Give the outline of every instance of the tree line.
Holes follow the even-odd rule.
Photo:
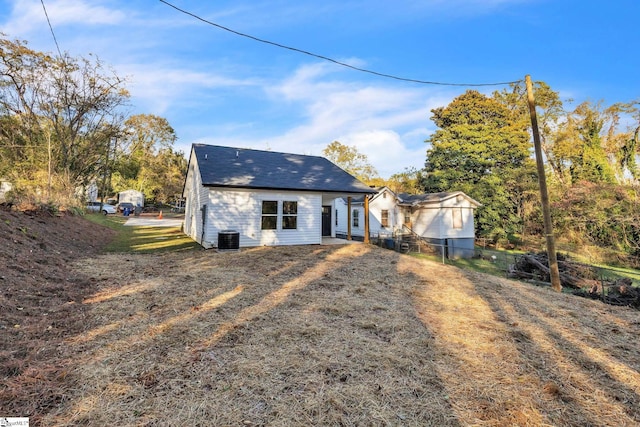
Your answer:
[[[147,114],[127,115],[129,96],[125,80],[95,57],[53,56],[30,49],[25,41],[5,39],[0,33],[0,180],[12,183],[11,199],[24,203],[45,203],[69,206],[85,203],[87,187],[97,185],[101,197],[109,197],[127,188],[142,191],[148,200],[168,204],[181,193],[186,166],[184,154],[173,149],[178,136],[165,118]],[[424,169],[407,169],[386,179],[381,179],[362,153],[335,140],[322,153],[370,185],[387,186],[397,193],[463,191],[481,203],[476,219],[476,235],[497,243],[515,243],[544,236],[530,133],[530,122],[524,84],[513,84],[509,88],[486,95],[472,89],[455,98],[449,105],[432,110],[432,120],[438,128],[427,141],[426,160]],[[535,91],[541,140],[550,192],[554,228],[559,239],[577,246],[595,246],[613,249],[636,257],[640,255],[640,168],[638,164],[640,124],[640,103],[636,101],[606,105],[602,102],[584,102],[570,109],[545,82],[535,82]]]
[[[350,168],[357,176],[372,185],[386,185],[396,192],[423,192],[462,191],[483,204],[476,212],[476,235],[491,242],[504,245],[521,243],[530,240],[544,241],[544,231],[537,176],[531,140],[531,124],[524,83],[487,95],[469,89],[446,106],[433,109],[431,119],[438,128],[427,140],[425,168],[418,170],[406,170],[385,181],[363,167],[367,159],[360,159],[360,168]],[[576,249],[594,247],[607,249],[635,257],[640,256],[640,168],[638,164],[640,123],[639,101],[607,105],[602,102],[584,102],[573,108],[568,108],[557,93],[544,82],[536,82],[534,86],[540,135],[550,196],[555,235],[562,242]],[[339,162],[346,157],[356,160],[354,154],[335,141],[324,150],[331,160]]]
[[[98,187],[100,198],[108,197],[126,189],[135,189],[143,192],[148,199],[166,203],[181,193],[186,164],[183,153],[173,149],[177,136],[166,119],[151,115],[127,115],[129,97],[125,79],[119,76],[96,57],[73,57],[68,54],[56,57],[30,49],[25,41],[7,39],[0,36],[0,179],[11,184],[12,190],[5,197],[17,203],[36,205],[76,206],[86,201],[88,189],[92,186]]]
[[[557,93],[543,82],[536,82],[535,90],[540,135],[550,193],[555,233],[561,240],[579,247],[592,246],[617,250],[633,256],[640,256],[640,205],[638,201],[640,171],[638,167],[640,116],[637,102],[621,103],[606,106],[601,103],[584,102],[572,109],[567,109]],[[531,152],[529,115],[524,84],[515,84],[488,97],[475,91],[467,91],[445,107],[434,109],[432,119],[439,128],[427,141],[430,145],[420,185],[424,191],[443,191],[456,188],[466,192],[484,205],[478,209],[478,235],[497,241],[516,242],[528,237],[542,237],[544,232],[537,185],[537,174]]]

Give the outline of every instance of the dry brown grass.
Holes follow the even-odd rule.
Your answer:
[[[278,425],[476,425],[480,426],[535,425],[577,426],[592,425],[640,425],[640,319],[637,311],[603,304],[512,281],[466,272],[365,245],[262,248],[222,254],[209,251],[155,255],[104,255],[77,263],[77,272],[100,284],[100,290],[84,299],[85,331],[68,337],[59,357],[65,360],[64,396],[57,407],[36,418],[40,426],[115,425],[145,426]],[[128,284],[117,283],[127,272],[133,278]]]

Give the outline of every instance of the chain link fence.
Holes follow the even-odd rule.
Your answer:
[[[446,244],[436,244],[415,236],[376,235],[371,237],[372,244],[402,253],[417,253],[426,255],[442,263],[464,267],[473,265],[474,269],[500,275],[508,278],[526,281],[537,285],[548,286],[550,282],[546,254],[518,253],[490,249],[485,246],[476,245],[472,250],[456,247],[452,252]],[[566,256],[558,254],[558,264],[564,288],[581,296],[602,300],[613,305],[630,305],[640,308],[640,270],[582,263],[570,259]],[[536,256],[535,266],[526,261]],[[542,268],[536,264],[542,264]]]

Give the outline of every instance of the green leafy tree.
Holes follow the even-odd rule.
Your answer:
[[[413,167],[407,168],[402,172],[393,174],[389,179],[385,181],[385,185],[397,194],[404,193],[413,194],[417,194],[421,192],[419,185],[421,175],[421,171]]]
[[[623,115],[633,115],[637,110],[633,104],[618,103],[604,108],[601,103],[593,104],[589,102],[583,102],[572,111],[565,113],[557,123],[549,143],[545,152],[554,172],[562,176],[562,181],[565,187],[585,181],[597,183],[615,183],[622,184],[631,180],[637,180],[639,173],[636,161],[638,150],[637,137],[634,129],[621,129],[621,119]]]
[[[571,120],[567,122],[573,125],[571,142],[573,147],[568,158],[571,162],[570,171],[572,182],[578,182],[583,180],[598,183],[612,183],[614,179],[614,172],[610,166],[601,133],[605,124],[605,119],[598,109],[588,103],[582,103],[573,111]]]
[[[434,109],[432,119],[438,128],[427,142],[432,145],[427,154],[425,173],[420,181],[420,186],[425,192],[462,191],[484,204],[478,211],[477,224],[478,234],[496,239],[508,237],[519,232],[521,225],[520,217],[522,202],[526,195],[535,185],[535,172],[529,150],[529,136],[522,120],[500,102],[475,91],[468,91],[452,101],[448,106]]]
[[[543,82],[536,82],[534,86],[539,128],[547,173],[549,180],[556,236],[579,247],[590,245],[624,251],[633,254],[638,254],[638,217],[637,186],[639,174],[637,163],[640,115],[636,103],[619,103],[606,107],[601,103],[584,102],[571,111],[566,111],[558,94]],[[523,233],[543,237],[542,219],[536,191],[523,192],[522,205]],[[524,85],[516,83],[508,89],[494,93],[494,98],[521,117],[522,122],[530,120]],[[628,122],[631,117],[634,123],[625,129],[622,124]]]
[[[174,151],[173,147],[177,139],[175,132],[166,119],[155,115],[142,114],[132,116],[124,122],[125,133],[119,144],[119,157],[117,170],[113,178],[113,189],[117,192],[129,189],[135,189],[144,193],[146,199],[164,203],[172,201],[175,196],[181,193],[187,166],[183,153]]]
[[[52,190],[58,199],[72,199],[77,188],[95,180],[105,172],[105,154],[108,150],[111,132],[115,132],[124,118],[120,108],[127,103],[128,94],[124,87],[124,80],[109,70],[97,59],[74,58],[68,55],[56,58],[28,48],[26,42],[0,38],[0,114],[7,125],[0,137],[0,157],[13,159],[11,170],[7,172],[19,189],[37,198],[44,193],[50,199]],[[26,183],[24,177],[30,178]]]
[[[636,257],[640,255],[640,205],[637,188],[609,183],[596,183],[588,181],[584,181],[566,190],[553,203],[554,223],[557,233],[580,245],[589,245],[623,251]]]
[[[558,158],[553,148],[558,135],[558,129],[566,119],[566,114],[563,103],[558,92],[553,90],[544,82],[539,81],[532,83],[535,95],[536,111],[542,150],[546,161],[554,180],[565,186],[568,181],[566,170],[566,165],[563,158]],[[513,113],[513,122],[517,121],[524,128],[530,128],[531,121],[527,97],[526,85],[522,82],[511,84],[509,88],[498,92],[494,92],[493,97]]]
[[[369,184],[377,178],[378,174],[374,166],[370,164],[366,155],[359,152],[355,147],[344,145],[337,141],[334,141],[323,150],[323,155],[335,164],[348,172],[365,183]]]

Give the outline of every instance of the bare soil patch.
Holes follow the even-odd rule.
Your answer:
[[[98,227],[81,217],[65,214],[53,216],[44,212],[21,212],[0,208],[0,416],[33,416],[36,421],[43,414],[56,407],[63,400],[67,392],[64,385],[69,361],[62,356],[60,349],[66,345],[64,340],[86,329],[85,320],[89,307],[82,304],[83,299],[99,289],[96,281],[71,270],[71,263],[81,258],[94,255],[112,238],[114,232],[106,228]]]
[[[467,272],[366,245],[259,248],[233,253],[195,251],[154,255],[94,255],[74,261],[64,280],[52,280],[66,298],[36,295],[40,286],[35,280],[28,288],[36,301],[32,315],[45,329],[36,336],[45,353],[32,346],[7,323],[3,337],[0,386],[0,413],[12,416],[30,416],[33,424],[46,426],[161,425],[417,425],[452,426],[555,425],[640,425],[640,320],[637,310],[612,306],[513,281]],[[3,312],[18,313],[15,289],[7,292],[7,279],[1,279]],[[67,322],[48,330],[52,321]],[[123,283],[123,271],[131,279]]]

